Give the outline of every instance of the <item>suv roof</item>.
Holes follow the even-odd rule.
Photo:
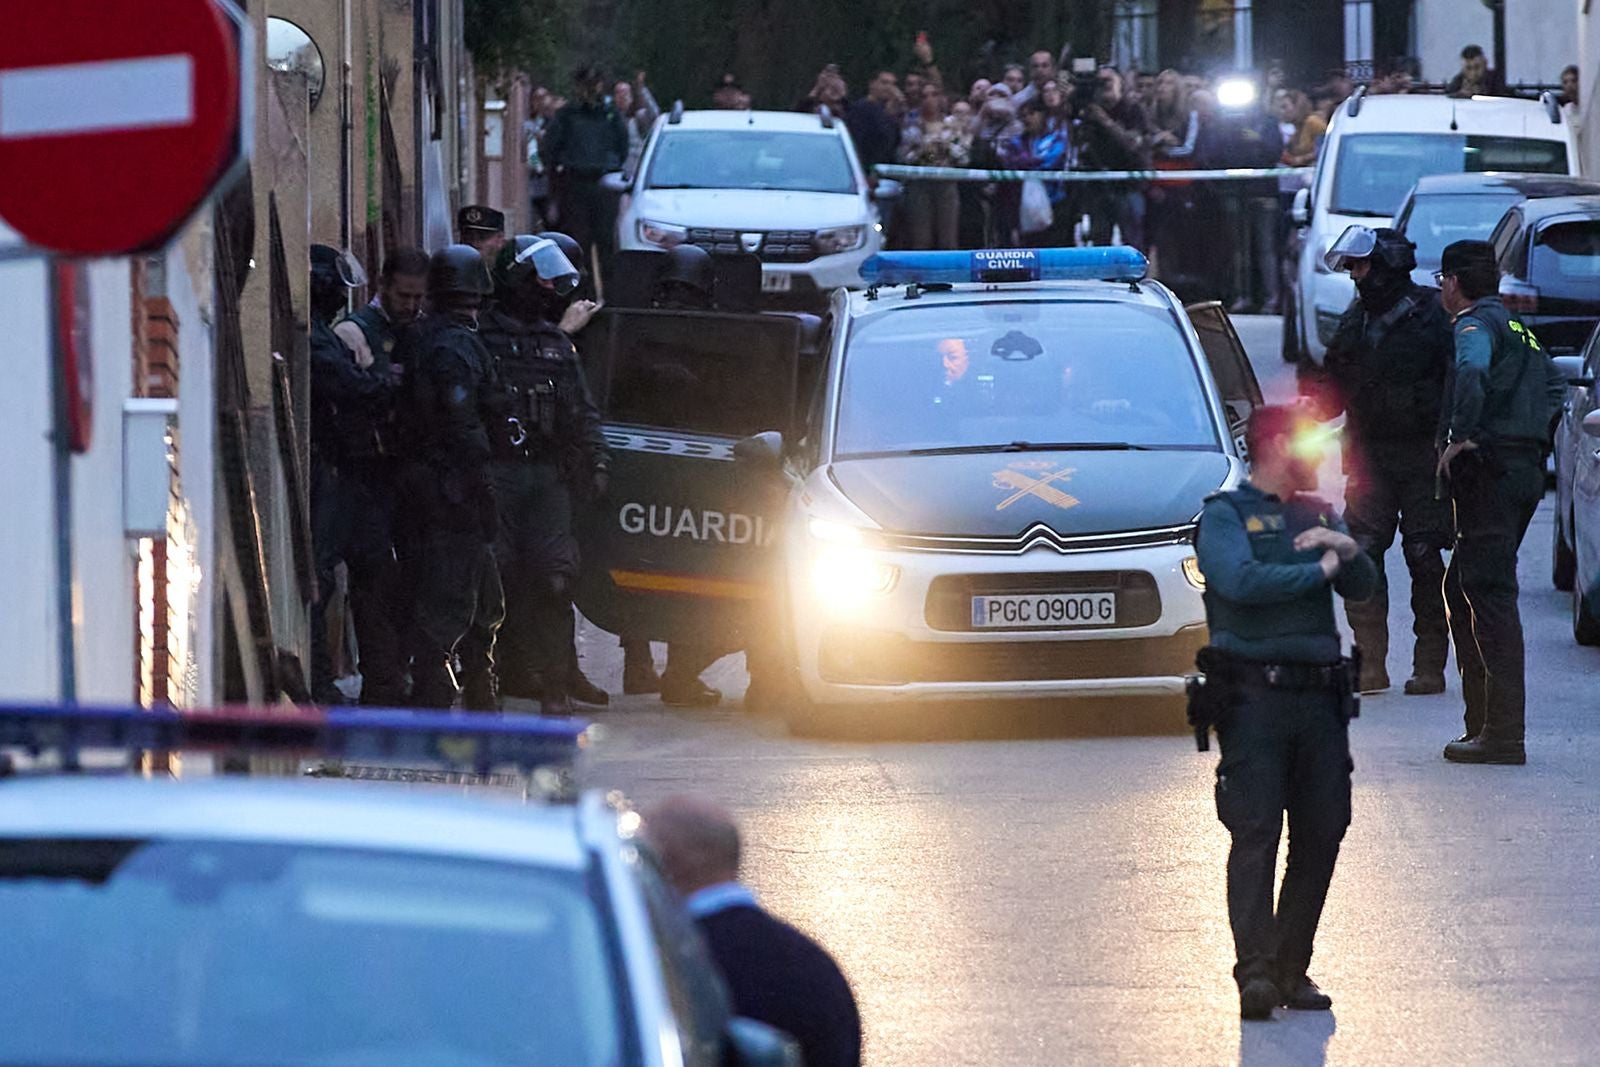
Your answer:
[[[1525,223],[1538,222],[1551,217],[1565,215],[1585,215],[1600,218],[1600,195],[1583,195],[1581,196],[1565,196],[1526,201],[1516,207],[1521,213]]]
[[[825,126],[819,115],[799,112],[714,110],[683,111],[679,122],[673,123],[668,115],[660,120],[675,129],[747,129],[834,134],[844,130],[842,116],[835,116],[833,126]]]
[[[1413,196],[1428,195],[1450,195],[1512,190],[1530,199],[1600,194],[1600,180],[1572,176],[1507,172],[1480,172],[1433,175],[1420,178],[1413,190]]]

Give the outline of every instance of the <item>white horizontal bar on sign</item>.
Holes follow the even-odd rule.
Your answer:
[[[1240,168],[1199,170],[1099,171],[1038,171],[996,170],[880,164],[875,167],[877,176],[898,180],[926,180],[968,182],[1018,182],[1035,179],[1048,183],[1085,183],[1115,181],[1205,181],[1251,180],[1291,176],[1310,176],[1314,169],[1309,167]]]
[[[194,60],[188,53],[80,63],[0,70],[0,139],[21,139],[188,125],[194,121]]]

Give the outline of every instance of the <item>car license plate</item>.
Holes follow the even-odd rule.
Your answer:
[[[766,293],[788,293],[791,289],[792,277],[789,273],[771,272],[762,273],[761,290]]]
[[[1116,621],[1116,595],[1113,591],[1063,594],[1043,593],[975,596],[971,599],[973,629],[1004,629],[1052,627],[1064,628],[1114,625]]]

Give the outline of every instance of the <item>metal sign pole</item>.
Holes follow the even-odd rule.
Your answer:
[[[60,701],[69,705],[77,701],[76,670],[76,635],[73,591],[75,578],[72,539],[71,439],[63,329],[63,299],[59,259],[50,256],[46,261],[52,393],[52,442],[58,658]]]

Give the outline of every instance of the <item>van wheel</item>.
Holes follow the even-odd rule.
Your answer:
[[[1552,584],[1557,591],[1571,591],[1574,586],[1576,567],[1575,551],[1568,545],[1564,529],[1565,525],[1558,516],[1552,524]]]
[[[1581,584],[1574,582],[1572,594],[1572,611],[1573,633],[1576,643],[1583,646],[1600,646],[1600,617],[1588,608]]]

